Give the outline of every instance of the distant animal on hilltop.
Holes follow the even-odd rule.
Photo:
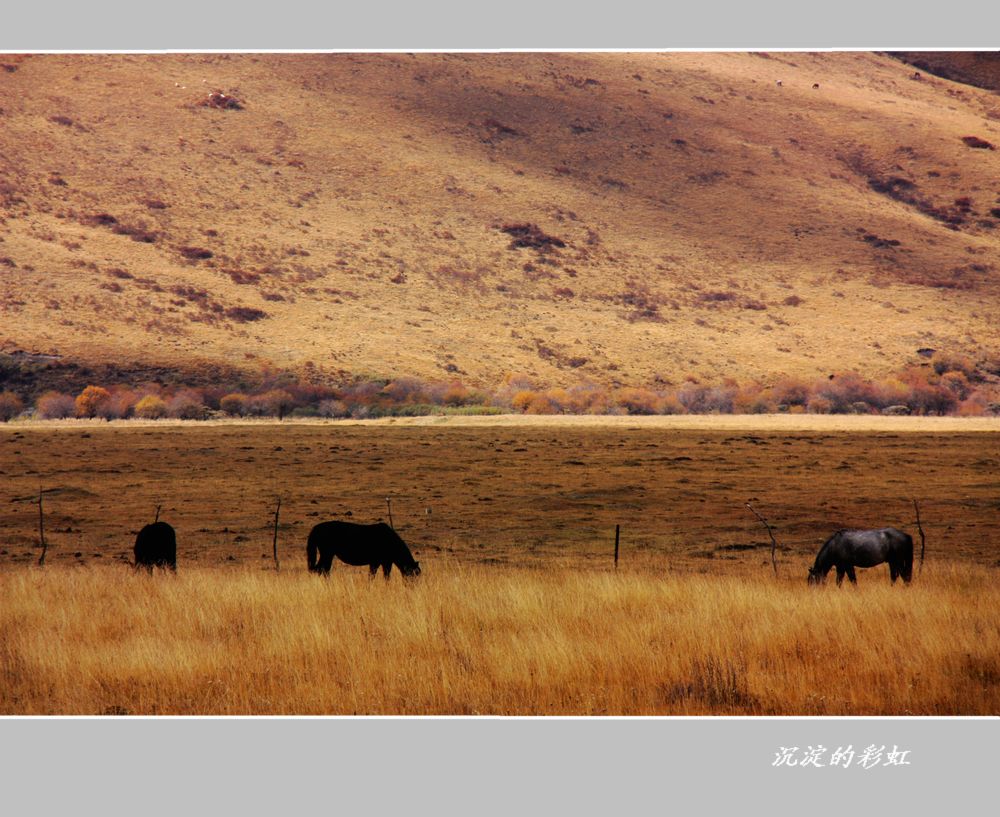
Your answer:
[[[315,525],[309,535],[307,543],[308,568],[310,572],[328,575],[335,557],[352,566],[368,565],[372,578],[381,566],[384,576],[388,580],[393,565],[397,566],[404,577],[414,577],[420,574],[420,567],[407,546],[394,530],[386,523],[365,524],[337,521],[327,521]]]
[[[134,547],[134,568],[144,567],[151,573],[154,566],[164,568],[169,568],[176,572],[176,536],[174,528],[165,522],[156,521],[142,528],[137,535]]]
[[[854,567],[872,567],[884,562],[888,563],[892,583],[901,576],[905,584],[912,579],[913,551],[913,541],[910,535],[895,528],[890,527],[874,530],[839,530],[830,537],[819,550],[813,566],[809,571],[808,584],[818,584],[823,582],[831,568],[837,568],[837,586],[841,584],[845,574],[852,583],[857,583]]]

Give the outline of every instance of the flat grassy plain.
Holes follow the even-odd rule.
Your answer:
[[[0,712],[11,714],[628,714],[948,715],[1000,713],[1000,553],[995,536],[1000,480],[998,436],[985,425],[892,422],[872,427],[766,421],[713,429],[666,422],[446,422],[353,424],[17,424],[0,429],[0,469],[6,496],[0,508]],[[858,587],[807,589],[805,572],[821,542],[837,527],[896,525],[915,535],[912,499],[918,498],[927,539],[927,563],[909,588],[890,586],[885,567],[859,572]],[[385,519],[390,496],[394,524],[424,567],[417,583],[369,581],[366,570],[336,565],[328,582],[305,573],[304,543],[310,527],[321,519]],[[178,576],[133,574],[127,564],[135,533],[157,509],[178,531]],[[778,576],[772,574],[769,537],[743,504],[750,499],[776,528]],[[45,568],[37,568],[37,492],[42,486],[48,546]],[[274,498],[282,496],[278,573],[270,559]],[[611,566],[615,523],[622,526],[620,570]]]

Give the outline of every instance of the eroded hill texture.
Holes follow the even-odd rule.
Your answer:
[[[160,367],[193,373],[274,365],[317,378],[411,375],[491,387],[512,371],[548,383],[648,384],[773,378],[783,374],[810,377],[851,369],[873,378],[921,360],[916,350],[930,348],[987,362],[997,359],[1000,318],[1000,97],[987,88],[942,78],[889,55],[866,53],[771,53],[588,54],[0,55],[0,350],[148,373]]]

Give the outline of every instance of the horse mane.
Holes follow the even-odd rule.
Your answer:
[[[838,529],[826,540],[819,550],[814,561],[813,569],[816,570],[820,563],[822,558],[828,549],[836,539],[846,531],[846,529]]]
[[[394,555],[398,558],[402,557],[400,561],[405,561],[409,564],[415,563],[415,560],[408,546],[395,530],[395,529],[384,523],[386,529],[387,543],[391,545],[394,550]]]

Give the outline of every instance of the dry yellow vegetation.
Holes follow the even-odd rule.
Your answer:
[[[992,572],[968,566],[928,568],[906,589],[871,580],[855,588],[807,588],[804,581],[673,575],[648,570],[503,569],[444,564],[413,582],[367,580],[366,571],[341,570],[325,581],[295,569],[273,572],[187,569],[175,575],[135,575],[126,567],[0,571],[0,713],[76,714],[707,715],[995,715],[1000,713],[1000,593]]]
[[[8,496],[0,505],[0,707],[3,713],[312,714],[997,714],[1000,710],[1000,628],[996,549],[997,422],[981,419],[876,417],[689,418],[448,418],[392,423],[14,423],[0,428],[0,463]],[[912,498],[919,498],[928,544],[926,565],[910,587],[891,586],[884,566],[860,572],[857,587],[808,589],[805,574],[823,540],[839,527],[899,526],[914,535]],[[417,582],[367,580],[367,570],[336,565],[329,581],[305,573],[305,540],[314,523],[328,519],[376,520],[384,516],[391,496],[395,526],[423,566]],[[152,520],[158,505],[178,534],[178,575],[135,575],[127,564],[138,527]],[[742,504],[750,497],[776,527],[778,577],[773,575],[766,532]],[[37,497],[43,488],[48,556],[39,570]],[[271,553],[274,497],[282,495],[278,574]],[[621,569],[612,571],[613,531],[622,523]]]

